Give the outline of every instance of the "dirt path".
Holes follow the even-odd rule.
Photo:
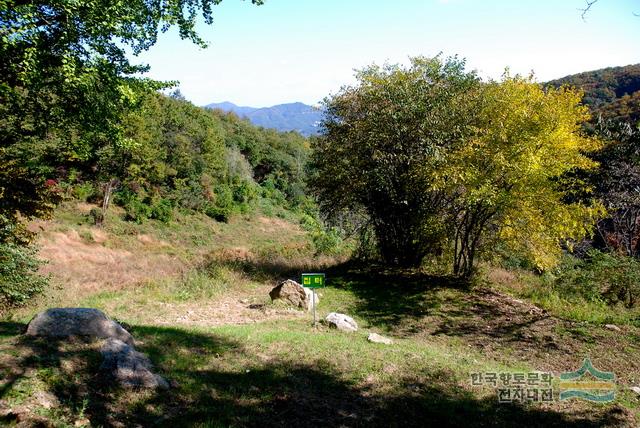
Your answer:
[[[159,309],[156,316],[153,320],[153,324],[162,325],[178,325],[188,327],[208,327],[224,325],[234,325],[249,324],[271,320],[298,319],[307,316],[305,312],[291,308],[281,308],[266,304],[266,298],[270,290],[269,286],[257,288],[250,293],[234,293],[230,295],[224,295],[217,299],[200,303],[189,302],[179,303],[158,303]]]

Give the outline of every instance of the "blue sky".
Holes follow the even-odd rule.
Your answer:
[[[314,104],[343,85],[353,83],[353,70],[372,63],[405,62],[410,55],[458,55],[467,59],[468,68],[478,70],[483,77],[498,78],[506,66],[514,73],[527,74],[533,70],[538,80],[543,81],[582,71],[640,62],[640,18],[632,13],[640,13],[640,0],[598,0],[583,22],[579,9],[584,7],[585,0],[267,0],[263,6],[254,6],[249,1],[225,0],[215,8],[214,26],[199,25],[200,34],[211,44],[209,48],[201,49],[186,41],[181,41],[174,31],[162,35],[156,45],[136,59],[151,65],[150,77],[163,80],[179,80],[182,94],[197,105],[226,101],[258,107],[296,101]]]

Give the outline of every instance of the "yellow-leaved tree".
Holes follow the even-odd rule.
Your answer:
[[[590,233],[597,217],[603,214],[604,209],[598,202],[588,205],[570,200],[571,192],[580,186],[582,192],[590,191],[570,177],[571,173],[579,169],[588,169],[598,166],[584,154],[600,148],[600,142],[582,134],[581,125],[589,118],[587,108],[580,104],[582,93],[568,88],[545,89],[530,78],[505,76],[501,82],[492,81],[480,87],[475,136],[453,148],[447,155],[446,167],[430,172],[433,188],[445,189],[451,199],[449,214],[455,274],[466,278],[472,274],[478,254],[491,248],[498,242],[515,252],[529,258],[540,269],[552,268],[558,261],[563,245],[581,238]]]

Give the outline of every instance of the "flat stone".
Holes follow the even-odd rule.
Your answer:
[[[358,330],[358,326],[355,320],[347,315],[339,313],[332,312],[327,315],[325,319],[329,327],[348,332],[354,332]]]
[[[105,339],[112,338],[120,340],[130,345],[133,345],[133,336],[116,322],[112,320],[101,311],[93,308],[52,308],[36,315],[30,322],[27,328],[26,335],[33,336],[55,337],[57,338],[75,336],[83,336],[95,339]]]
[[[632,391],[639,395],[640,395],[640,386],[631,386],[633,387],[628,388]]]
[[[378,343],[389,345],[393,344],[393,340],[384,336],[380,335],[376,333],[370,333],[367,339],[369,342]]]
[[[610,329],[608,330],[616,331],[620,332],[622,330],[619,327],[613,324],[605,324],[605,328]]]
[[[120,340],[116,339],[108,339],[103,346],[100,351],[104,358],[103,362],[101,366],[101,370],[109,372],[123,387],[130,388],[169,389],[169,383],[162,377],[152,372],[152,365],[149,359],[143,354],[137,351],[131,346]]]

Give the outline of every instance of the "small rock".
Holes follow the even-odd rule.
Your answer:
[[[242,304],[249,304],[249,300],[247,299],[242,299],[238,301]]]
[[[133,346],[133,337],[120,325],[105,315],[102,311],[92,308],[52,308],[36,315],[30,322],[27,328],[26,335],[33,336],[58,337],[83,336],[95,339],[105,339],[110,338],[117,339]]]
[[[81,419],[79,419],[75,421],[74,426],[77,427],[82,427],[89,426],[91,422],[90,421],[89,419],[85,418]]]
[[[325,319],[329,326],[329,327],[348,332],[354,332],[358,330],[357,322],[352,318],[344,314],[332,312],[333,313],[328,314]]]
[[[12,410],[11,408],[5,400],[0,399],[0,417],[2,418],[6,418],[10,413],[11,415]]]
[[[143,354],[137,351],[131,346],[117,339],[108,339],[102,347],[101,352],[104,358],[103,362],[101,366],[101,370],[108,371],[124,388],[148,388],[153,389],[158,388],[165,389],[169,389],[169,384],[165,379],[151,371],[152,365],[148,358]]]
[[[631,386],[633,387],[628,388],[632,391],[639,395],[640,395],[640,386]]]
[[[59,402],[56,396],[49,392],[43,391],[38,391],[32,396],[38,404],[46,409],[50,409],[59,406]]]
[[[375,343],[379,343],[389,345],[393,344],[393,340],[389,338],[383,336],[376,333],[370,333],[368,336],[368,341]]]
[[[619,327],[613,324],[606,324],[605,327],[606,328],[613,331],[617,331],[619,332],[622,330]]]
[[[303,287],[306,297],[307,306],[307,310],[309,311],[313,310],[313,304],[315,303],[316,307],[319,305],[320,301],[320,297],[318,293],[315,293],[315,297],[313,297],[313,290],[309,288],[305,287]]]

